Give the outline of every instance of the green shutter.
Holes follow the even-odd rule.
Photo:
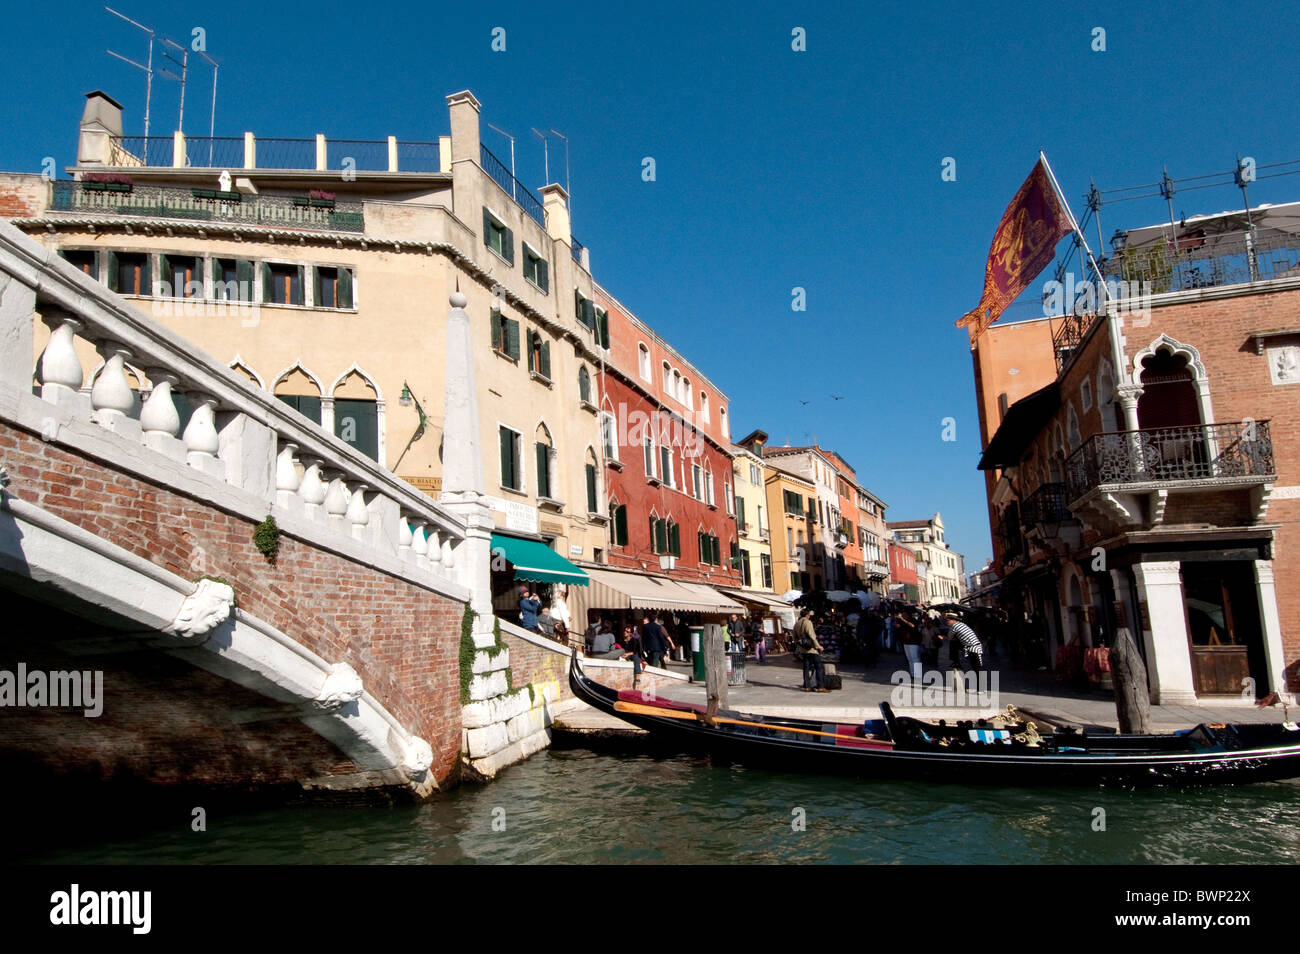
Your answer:
[[[582,303],[583,299],[579,290],[575,289],[575,316],[581,323],[583,319]]]
[[[322,282],[321,267],[315,265],[312,269],[313,299],[313,303],[315,307],[322,307]]]
[[[679,525],[673,523],[669,530],[669,548],[672,555],[681,557],[680,532]]]
[[[514,235],[512,229],[504,228],[504,256],[508,263],[513,266],[515,262],[514,243]]]
[[[545,444],[538,442],[536,446],[537,480],[537,496],[542,497],[550,497],[549,448]]]
[[[516,483],[513,475],[514,471],[513,464],[513,434],[503,427],[499,429],[500,442],[501,478],[502,485],[513,488]]]
[[[659,538],[658,536],[659,522],[652,516],[649,521],[650,535],[653,552],[657,553],[661,552],[658,543]]]
[[[536,372],[534,350],[534,332],[530,332],[529,337],[529,348],[527,354],[527,365],[530,372]]]
[[[491,216],[486,207],[483,210],[483,239],[486,246],[491,247],[491,236],[493,229],[493,224]]]
[[[541,258],[537,263],[537,283],[543,292],[549,293],[549,287],[548,262]]]
[[[735,498],[736,516],[738,529],[745,529],[745,502],[744,498],[737,495]]]
[[[348,309],[353,308],[352,285],[352,269],[340,267],[338,271],[337,290],[338,307]]]
[[[291,303],[300,305],[304,303],[304,266],[297,266],[294,276],[294,281],[291,287]]]
[[[491,344],[493,349],[498,351],[503,350],[501,319],[499,310],[493,308],[490,313],[491,337]]]
[[[140,286],[142,295],[152,295],[151,269],[152,261],[152,255],[146,252],[143,257]]]
[[[596,324],[594,303],[591,299],[582,298],[582,323],[595,332],[596,330]]]
[[[621,505],[615,509],[615,540],[618,545],[626,545],[628,540],[627,517],[627,506]]]
[[[237,260],[235,269],[238,288],[238,296],[242,301],[251,302],[255,300],[254,287],[255,282],[253,262],[249,260]]]
[[[549,380],[551,378],[550,355],[550,345],[549,341],[543,341],[541,349],[541,374]]]
[[[586,471],[587,489],[588,513],[598,513],[598,507],[595,465],[588,463],[584,466]]]
[[[270,304],[273,300],[272,274],[270,264],[264,262],[262,265],[262,301]]]
[[[107,252],[108,282],[108,288],[115,292],[119,291],[120,283],[120,278],[118,258],[117,253],[113,251]]]
[[[609,333],[608,316],[607,312],[602,311],[599,315],[598,342],[600,346],[607,349],[610,345]]]
[[[519,322],[516,320],[508,320],[506,327],[506,353],[515,360],[518,360],[520,356],[520,337]]]

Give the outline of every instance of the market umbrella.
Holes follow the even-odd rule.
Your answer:
[[[842,590],[832,590],[825,593],[826,598],[832,602],[838,603],[850,600],[852,596],[848,591]]]
[[[780,596],[780,599],[789,603],[794,603],[802,597],[802,591],[795,589],[787,591]]]

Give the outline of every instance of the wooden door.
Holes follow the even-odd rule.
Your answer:
[[[1183,563],[1184,598],[1195,690],[1198,695],[1240,695],[1252,673],[1252,656],[1262,654],[1262,634],[1256,596],[1248,563]],[[1264,685],[1256,685],[1256,694],[1266,691]]]

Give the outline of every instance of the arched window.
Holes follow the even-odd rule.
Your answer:
[[[593,449],[589,447],[586,452],[584,470],[585,468],[586,492],[588,514],[600,514],[598,486],[598,466],[596,457]]]
[[[539,424],[535,433],[535,457],[537,472],[537,497],[553,499],[553,477],[555,450],[550,432],[544,424]]]
[[[578,383],[580,399],[583,403],[591,404],[591,384],[590,375],[585,366],[581,365],[578,372]]]
[[[724,437],[729,437],[729,433],[727,417],[727,412],[725,407],[721,407],[719,410],[720,424],[721,430]]]
[[[652,380],[651,361],[650,353],[648,347],[643,343],[639,343],[638,348],[638,354],[639,370],[641,378],[648,382]]]
[[[281,374],[272,390],[278,399],[292,407],[306,418],[317,424],[321,423],[321,406],[322,392],[318,381],[299,364]]]
[[[334,399],[334,433],[348,444],[375,460],[379,459],[380,436],[378,392],[372,383],[358,370],[353,370],[341,381],[335,384],[331,394]]]
[[[681,385],[682,378],[678,371],[673,370],[671,377],[671,385],[668,392],[675,398],[680,401],[682,396]]]
[[[700,416],[703,422],[708,423],[710,419],[708,396],[706,392],[700,391]]]
[[[530,347],[528,353],[528,363],[529,371],[536,373],[549,380],[551,376],[549,341],[544,340],[542,335],[534,329],[529,336]]]
[[[672,371],[668,362],[664,361],[662,364],[663,382],[663,386],[666,390],[670,388]]]
[[[683,378],[681,399],[688,408],[693,408],[693,394],[689,378]]]
[[[628,542],[627,507],[615,499],[611,499],[609,507],[610,523],[610,543],[614,546],[625,546]]]

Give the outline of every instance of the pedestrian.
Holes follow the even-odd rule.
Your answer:
[[[895,630],[902,644],[907,663],[908,669],[914,679],[919,681],[921,674],[921,661],[922,637],[916,625],[905,614],[899,613],[896,619]]]
[[[766,632],[760,627],[755,627],[755,653],[757,661],[762,665],[766,665],[767,653],[767,645],[766,647],[767,636]]]
[[[670,641],[662,626],[657,620],[652,621],[648,616],[643,618],[640,635],[643,649],[648,658],[649,666],[662,668],[665,653],[669,650]]]
[[[810,609],[803,608],[794,629],[795,645],[800,654],[803,668],[803,691],[830,691],[824,688],[824,670],[820,654],[822,649],[815,632]]]
[[[731,613],[727,625],[728,647],[727,652],[745,652],[744,625],[736,613]]]
[[[553,638],[555,633],[556,620],[551,614],[550,607],[543,607],[537,620],[537,624],[538,628],[543,635]]]
[[[945,612],[945,618],[948,622],[948,634],[954,645],[960,647],[961,653],[969,664],[972,671],[977,673],[983,671],[983,647],[978,636],[970,626],[962,622],[958,614],[953,611]]]
[[[593,638],[592,647],[592,654],[595,656],[600,656],[612,651],[615,644],[615,635],[607,630],[603,630]]]
[[[519,603],[520,624],[523,629],[536,632],[540,631],[538,619],[541,608],[541,601],[526,588],[524,588]]]

